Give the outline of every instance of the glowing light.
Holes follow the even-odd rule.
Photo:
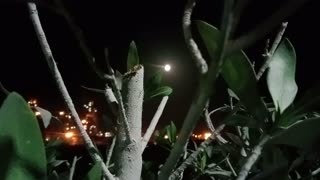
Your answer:
[[[37,111],[38,112],[35,112],[36,117],[37,116],[41,115],[41,113]]]
[[[169,138],[167,134],[166,136],[165,134],[164,139],[168,139]]]
[[[80,122],[82,122],[82,124],[86,124],[87,122],[88,121],[84,119]]]
[[[211,133],[205,133],[204,135],[204,139],[208,139],[211,135]]]
[[[59,114],[59,115],[63,116],[61,115],[65,115],[65,112],[64,111],[60,111]]]
[[[65,137],[68,138],[70,138],[74,136],[75,135],[71,132],[67,132],[66,134],[65,132]]]
[[[171,70],[171,66],[168,64],[167,63],[164,67],[164,70],[168,72],[169,71]]]
[[[51,138],[47,137],[46,136],[45,141],[49,141],[50,139]]]
[[[103,136],[103,134],[100,130],[96,135],[96,136],[101,137]]]
[[[112,135],[112,133],[110,132],[105,132],[104,136],[107,137],[111,137]]]
[[[67,127],[66,130],[69,130],[69,127]]]

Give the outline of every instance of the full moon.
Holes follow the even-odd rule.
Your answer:
[[[171,70],[171,66],[168,64],[167,63],[164,67],[164,70],[168,72],[169,71]]]

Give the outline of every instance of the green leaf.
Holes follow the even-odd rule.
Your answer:
[[[136,45],[134,41],[133,40],[130,44],[127,60],[127,71],[129,71],[133,69],[133,67],[139,64],[139,58],[137,49]]]
[[[165,86],[161,86],[163,87],[160,87],[150,92],[146,92],[145,95],[145,97],[143,97],[147,100],[158,96],[169,96],[172,92],[173,91],[171,87]]]
[[[39,112],[40,112],[40,115],[43,122],[45,128],[47,128],[49,126],[52,116],[51,112],[49,112],[49,111],[37,106],[37,107],[34,108]]]
[[[278,111],[279,109],[282,114],[286,108],[293,102],[296,96],[298,89],[295,79],[296,60],[296,56],[294,48],[288,39],[284,39],[279,46],[275,52],[269,65],[269,69],[267,75],[267,82],[269,91],[273,100],[275,106]]]
[[[318,110],[320,107],[320,85],[309,90],[304,94],[302,98],[300,98],[298,102],[294,105],[292,105],[284,111],[284,112],[281,116],[278,125],[279,127],[286,128],[293,124],[297,121],[302,119],[306,113],[310,112],[314,110]]]
[[[147,79],[149,80],[145,83],[146,85],[145,84],[146,87],[146,91],[158,88],[159,87],[160,87],[162,79],[162,71],[158,71],[152,75],[150,79]]]
[[[320,125],[320,118],[311,118],[301,121],[299,121],[294,124],[288,128],[286,129],[279,129],[279,131],[275,134],[274,134],[272,138],[267,144],[283,144],[297,147],[303,149],[310,149],[315,143],[319,143],[320,133],[319,129]]]
[[[201,155],[200,163],[200,167],[201,171],[204,171],[206,167],[207,163],[207,154],[205,152],[201,153],[202,157]]]
[[[168,138],[171,144],[174,144],[176,141],[176,128],[175,124],[171,121],[171,123],[167,128],[167,132]]]
[[[101,163],[96,163],[90,170],[87,175],[86,174],[85,180],[97,180],[101,179],[102,175]]]
[[[46,157],[41,133],[38,121],[24,99],[18,94],[12,91],[5,100],[0,110],[0,147],[2,155],[6,160],[0,160],[0,167],[1,171],[0,175],[0,179],[13,180],[22,179],[26,180],[43,179],[46,177]]]
[[[221,70],[221,74],[231,90],[239,97],[241,101],[252,114],[257,117],[262,123],[268,115],[268,112],[258,93],[255,73],[249,60],[245,54],[241,51],[240,51],[225,57],[223,65]],[[197,25],[201,36],[207,48],[209,55],[213,61],[216,60],[215,53],[218,47],[218,43],[220,35],[218,29],[205,22],[201,21],[197,21]]]

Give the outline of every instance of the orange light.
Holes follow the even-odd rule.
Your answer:
[[[88,121],[84,119],[80,122],[82,122],[82,124],[86,124],[87,122]]]
[[[71,132],[67,132],[66,134],[65,132],[65,137],[68,138],[70,138],[74,136],[75,135]]]
[[[59,115],[63,116],[61,115],[65,115],[65,112],[64,111],[60,111],[59,114]]]

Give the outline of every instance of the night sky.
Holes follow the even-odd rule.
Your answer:
[[[105,70],[103,51],[105,47],[109,48],[111,64],[116,69],[123,73],[125,72],[127,52],[130,41],[134,40],[137,45],[141,62],[144,64],[147,78],[156,70],[151,64],[161,65],[167,63],[171,64],[173,69],[171,72],[164,74],[164,84],[171,86],[174,90],[160,122],[160,126],[166,124],[172,119],[179,127],[190,105],[192,97],[197,85],[195,68],[184,43],[181,25],[182,14],[185,2],[181,0],[141,1],[74,1],[69,1],[66,5],[76,22],[82,29],[87,43],[95,57],[100,68]],[[26,98],[37,98],[41,106],[49,110],[54,111],[66,108],[52,78],[35,35],[28,13],[26,4],[15,1],[5,0],[0,3],[1,8],[0,15],[1,26],[0,31],[0,80],[7,89],[17,91]],[[89,67],[83,55],[73,34],[62,17],[40,6],[38,8],[40,17],[55,58],[71,95],[80,110],[81,105],[92,99],[98,103],[98,108],[103,109],[104,105],[104,96],[81,89],[80,85],[97,88],[103,88],[104,84]],[[319,36],[320,28],[318,24],[319,8],[317,0],[311,0],[289,19],[289,24],[285,36],[289,38],[295,47],[297,55],[297,75],[296,79],[301,93],[314,85],[319,84],[319,69],[317,65],[319,60]],[[246,32],[278,8],[283,1],[271,0],[261,0],[253,3],[245,10],[238,29],[236,35]],[[218,25],[220,20],[221,2],[210,0],[199,0],[192,18],[204,20],[214,25]],[[260,41],[255,45],[245,50],[250,58],[261,65],[265,38]],[[144,115],[145,123],[150,120],[160,99],[145,104]],[[213,106],[222,105],[225,95],[218,94],[224,91],[225,86],[220,79],[217,95],[213,100]],[[5,96],[1,94],[1,100]],[[267,37],[272,37],[273,33]]]

